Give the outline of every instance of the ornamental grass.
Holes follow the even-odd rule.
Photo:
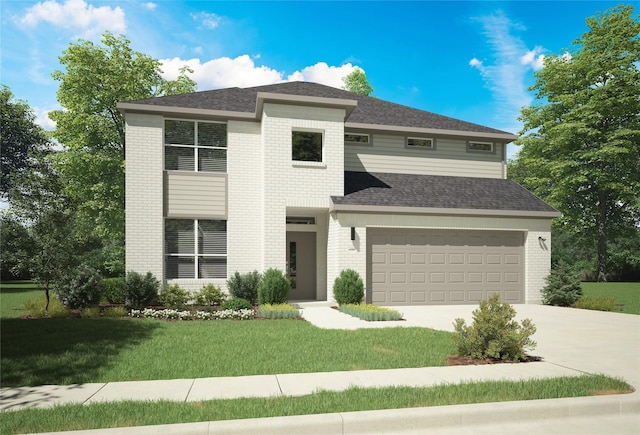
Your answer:
[[[402,319],[403,314],[393,309],[369,304],[347,304],[339,306],[339,311],[366,321],[393,321]]]
[[[289,304],[263,304],[258,307],[257,311],[257,315],[260,317],[272,319],[283,319],[300,318],[301,314],[300,310]]]

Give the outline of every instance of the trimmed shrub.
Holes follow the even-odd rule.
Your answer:
[[[56,287],[56,291],[60,299],[67,308],[74,309],[80,309],[98,305],[104,288],[101,275],[97,270],[87,265],[81,265],[60,281]]]
[[[220,305],[227,299],[227,295],[222,291],[220,287],[212,284],[208,284],[203,286],[199,292],[195,294],[194,298],[197,305],[203,306],[207,306]]]
[[[103,279],[103,283],[104,287],[103,295],[109,303],[116,304],[124,304],[125,300],[126,288],[126,282],[124,277],[117,277],[115,278],[107,278]]]
[[[362,280],[357,271],[350,269],[344,269],[334,281],[333,290],[335,300],[339,305],[352,304],[360,304],[364,297],[364,285]]]
[[[158,292],[160,286],[159,282],[151,272],[147,272],[145,276],[137,272],[131,271],[127,273],[125,289],[125,306],[129,309],[140,309],[151,304],[157,300]]]
[[[543,304],[547,305],[562,306],[571,306],[577,302],[583,294],[579,275],[566,263],[561,260],[545,279],[547,284],[541,291]]]
[[[262,279],[258,288],[258,298],[259,304],[284,304],[288,302],[288,297],[290,289],[290,283],[284,273],[277,269],[271,268],[264,272]]]
[[[476,359],[492,358],[498,360],[521,361],[526,359],[525,349],[533,349],[538,344],[529,338],[537,331],[530,319],[524,319],[521,324],[513,320],[516,313],[515,309],[509,304],[499,302],[499,295],[495,294],[487,301],[481,301],[479,308],[473,311],[473,324],[468,327],[463,319],[457,318],[454,323],[455,331],[454,336],[459,354]]]
[[[187,303],[190,299],[190,294],[187,290],[183,289],[177,284],[166,286],[160,290],[159,296],[158,298],[160,303],[164,306],[168,308],[177,309],[182,309]]]
[[[393,321],[402,319],[402,314],[399,312],[390,308],[383,307],[370,304],[344,304],[339,307],[339,311],[366,321]]]
[[[30,317],[47,317],[47,313],[45,313],[46,300],[46,296],[43,294],[36,298],[26,301],[24,307],[29,313]],[[55,318],[69,317],[70,313],[56,295],[51,295],[48,310],[48,317]]]
[[[615,299],[607,297],[602,297],[582,296],[575,304],[576,308],[592,310],[605,311],[619,311],[619,307],[617,307]]]
[[[248,300],[254,305],[258,299],[258,288],[261,282],[262,276],[259,272],[254,270],[253,272],[242,274],[236,271],[227,281],[227,287],[230,295],[235,298],[240,298]]]
[[[241,298],[232,298],[224,301],[221,305],[221,310],[228,310],[237,311],[241,310],[252,309],[252,304],[248,300]]]
[[[258,316],[265,318],[276,319],[282,319],[301,318],[301,311],[295,307],[289,304],[265,304],[259,306],[257,312]]]

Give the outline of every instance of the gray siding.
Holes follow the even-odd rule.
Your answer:
[[[212,218],[227,219],[227,174],[196,173],[166,171],[165,176],[165,216],[170,217]]]
[[[434,150],[409,148],[405,146],[405,138],[402,136],[372,135],[373,146],[345,144],[345,170],[387,173],[421,174],[432,175],[457,176],[492,178],[504,178],[502,157],[504,144],[495,143],[495,153],[466,152],[466,140],[459,140],[435,138],[436,146]]]

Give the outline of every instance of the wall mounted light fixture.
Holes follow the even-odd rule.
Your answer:
[[[354,241],[356,237],[355,227],[351,227],[351,237],[350,237],[352,241]]]
[[[546,238],[544,238],[541,236],[539,236],[538,239],[540,242],[546,242]]]

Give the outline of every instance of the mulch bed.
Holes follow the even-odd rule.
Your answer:
[[[494,359],[492,358],[476,359],[466,356],[452,355],[447,358],[447,366],[474,365],[502,364],[537,362],[542,361],[542,357],[532,356],[527,356],[524,361],[513,361]]]

